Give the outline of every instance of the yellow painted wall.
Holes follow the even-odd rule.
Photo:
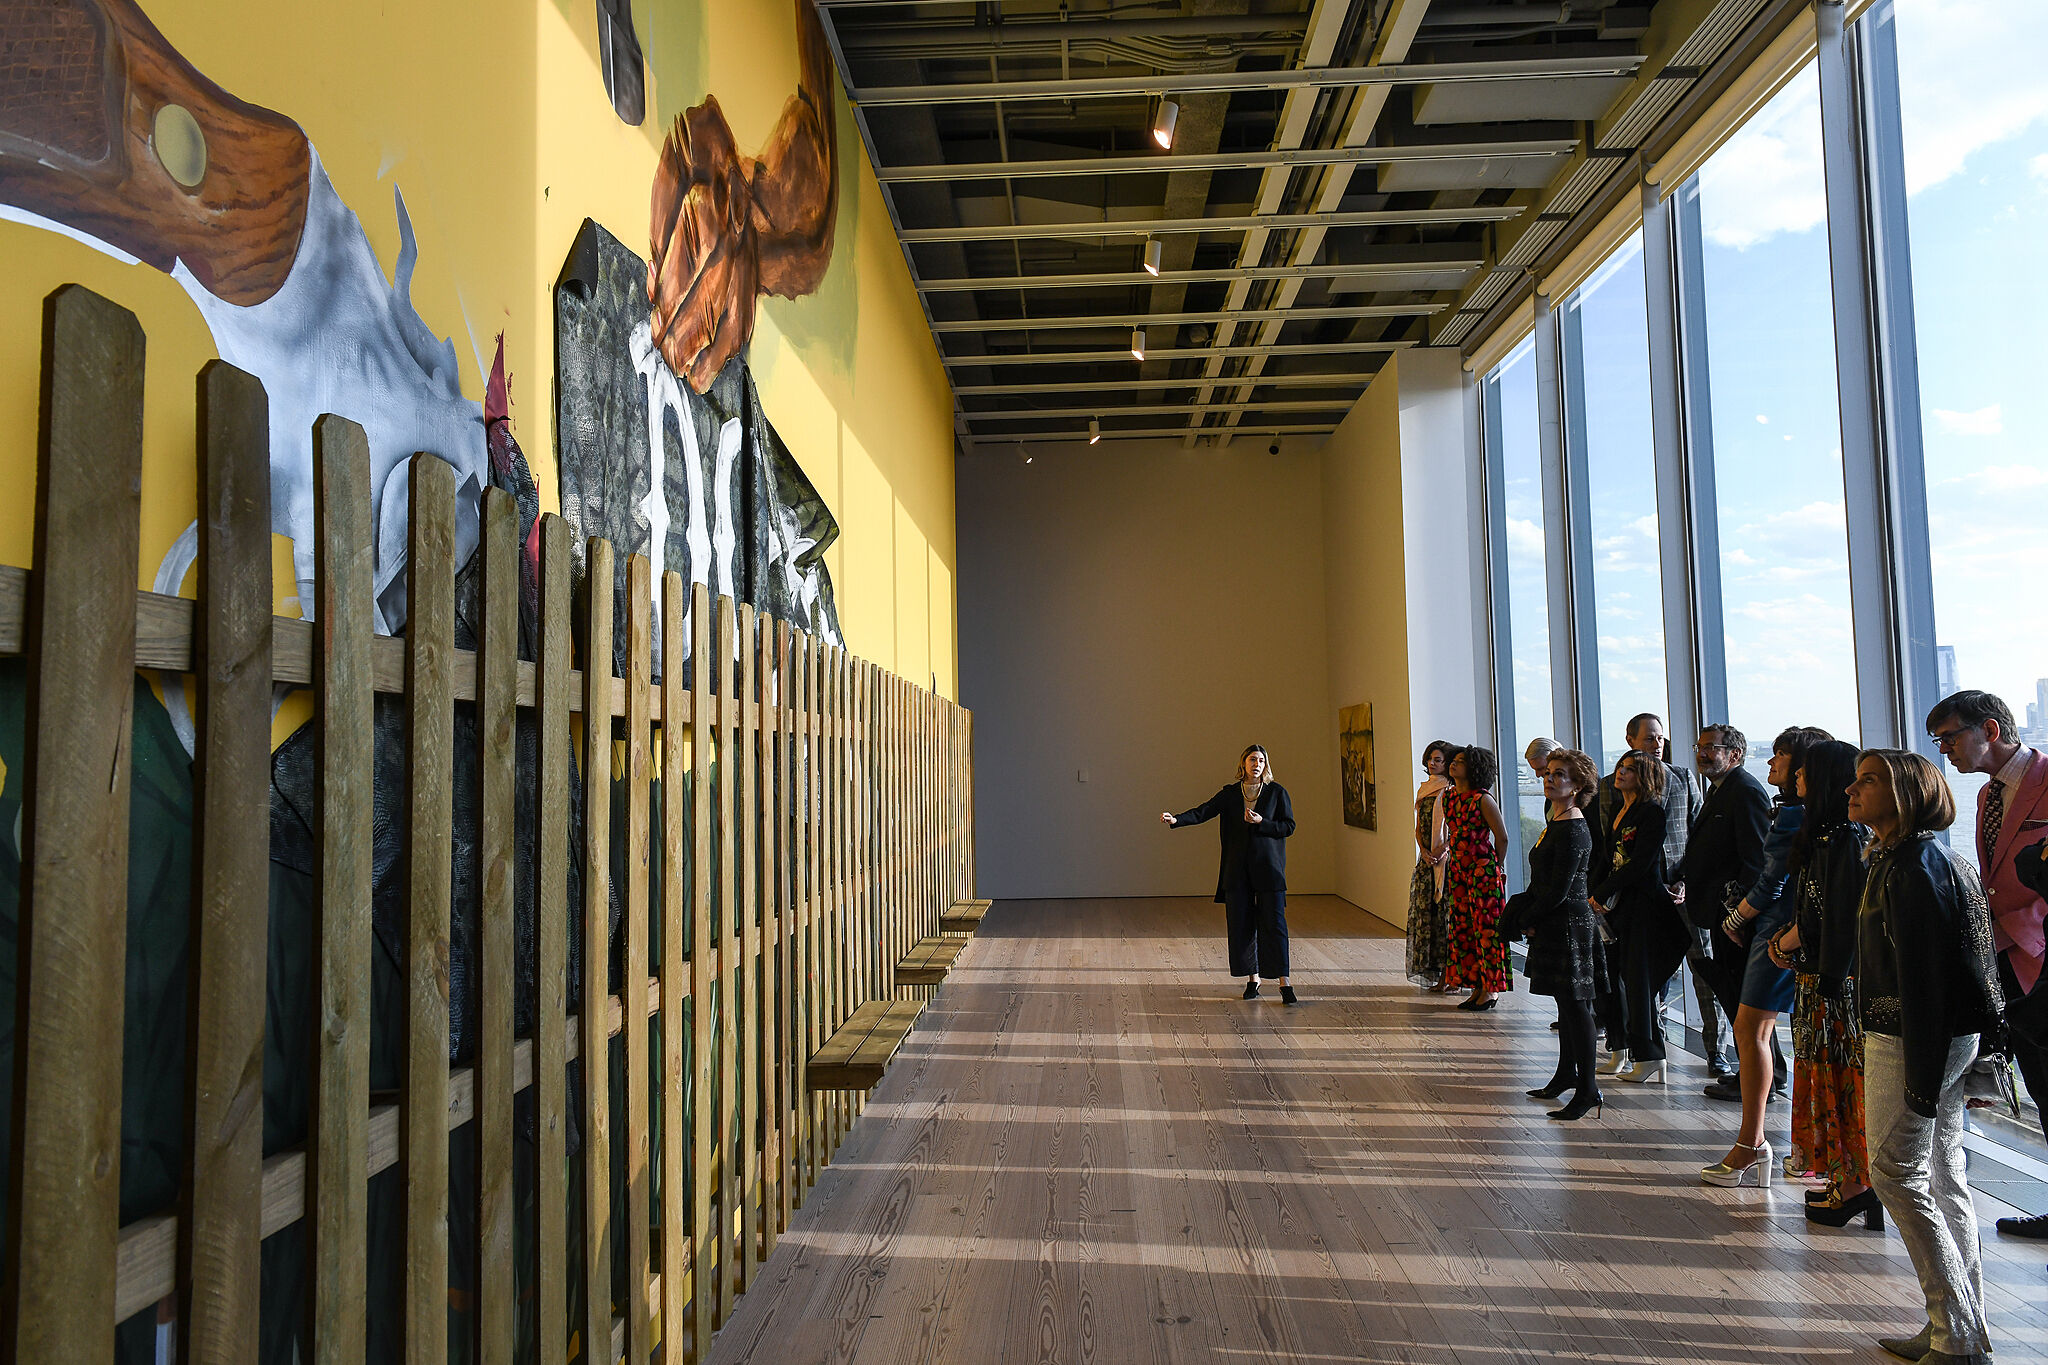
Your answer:
[[[649,191],[663,133],[683,109],[716,92],[743,152],[758,149],[798,80],[793,0],[640,0],[634,18],[648,56],[648,118],[639,129],[621,124],[604,93],[591,0],[426,0],[402,6],[362,3],[254,7],[195,0],[142,0],[148,17],[199,70],[235,96],[280,112],[302,126],[389,275],[399,250],[392,187],[402,190],[420,248],[411,297],[435,335],[452,337],[466,395],[480,400],[497,333],[505,333],[514,430],[533,467],[545,507],[555,507],[552,285],[583,218],[593,218],[644,256],[648,251]],[[848,647],[884,667],[957,696],[953,572],[953,442],[950,392],[858,135],[843,102],[838,111],[840,209],[833,263],[820,290],[803,300],[761,299],[750,359],[767,414],[839,520],[842,538],[827,555]],[[149,336],[141,584],[147,587],[164,552],[194,516],[194,374],[216,351],[196,309],[169,276],[36,228],[0,221],[0,460],[9,492],[0,498],[0,563],[29,563],[42,298],[61,283],[78,281],[134,310]]]

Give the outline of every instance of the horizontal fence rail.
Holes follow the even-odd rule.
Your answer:
[[[267,409],[257,381],[217,361],[200,376],[198,599],[135,591],[139,540],[142,329],[126,311],[74,285],[47,300],[34,570],[0,566],[0,657],[24,672],[18,1032],[0,1362],[111,1359],[117,1325],[150,1308],[175,1326],[179,1360],[256,1361],[264,1301],[258,1247],[284,1233],[308,1247],[294,1331],[313,1361],[362,1362],[372,1314],[396,1314],[408,1361],[700,1360],[862,1108],[860,1091],[813,1089],[807,1062],[864,1003],[928,999],[932,985],[895,985],[892,971],[973,888],[970,713],[813,635],[629,556],[617,615],[611,545],[588,541],[584,582],[573,585],[569,526],[547,514],[534,527],[537,620],[521,622],[522,539],[511,494],[486,490],[474,580],[474,649],[459,648],[454,489],[447,464],[420,454],[411,467],[407,635],[372,634],[368,464],[362,429],[331,415],[314,432],[318,543],[313,621],[271,615]],[[130,736],[138,668],[192,694],[192,801],[185,1094],[177,1200],[120,1222],[123,1010]],[[304,1141],[265,1147],[272,706],[279,687],[313,692],[315,867]],[[404,791],[384,795],[401,814],[396,1089],[371,1090],[373,723],[379,693],[403,708]],[[475,1035],[460,1066],[451,1042],[451,970],[473,982]],[[371,1180],[398,1169],[397,1231],[372,1242]],[[367,1277],[374,1257],[402,1257],[398,1302],[372,1306]],[[474,883],[472,931],[450,921],[455,882]],[[467,1256],[474,1293],[452,1314],[452,1262]],[[531,973],[531,1021],[516,1023],[515,982]],[[522,788],[534,806],[528,842],[514,837]],[[466,817],[454,798],[459,775],[477,795]]]

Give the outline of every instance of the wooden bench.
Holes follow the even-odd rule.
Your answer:
[[[925,1007],[922,1001],[871,1000],[861,1004],[808,1061],[806,1085],[811,1091],[868,1090],[880,1081],[886,1067]]]
[[[977,930],[981,921],[992,904],[989,899],[971,899],[957,901],[940,916],[940,928],[942,932],[966,933],[971,934]]]
[[[921,939],[896,965],[894,978],[896,985],[936,985],[942,983],[967,941],[963,938],[934,936]]]

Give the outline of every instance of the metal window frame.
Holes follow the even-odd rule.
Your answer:
[[[1567,618],[1571,665],[1569,675],[1576,747],[1590,756],[1598,769],[1605,766],[1590,507],[1591,503],[1582,313],[1576,290],[1550,312],[1556,333],[1554,358],[1558,399],[1562,508],[1568,555]]]

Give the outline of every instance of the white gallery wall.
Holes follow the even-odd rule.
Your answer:
[[[1294,802],[1300,831],[1288,846],[1290,888],[1303,892],[1331,892],[1340,809],[1335,710],[1328,693],[1320,457],[1307,447],[1268,454],[1270,438],[1254,434],[1220,450],[1184,449],[1178,441],[1034,447],[1028,465],[1015,446],[962,456],[957,477],[962,702],[974,711],[978,895],[1002,898],[1212,895],[1217,858],[1216,826],[1167,831],[1156,816],[1194,806],[1230,780],[1238,753],[1250,741],[1265,744]]]

